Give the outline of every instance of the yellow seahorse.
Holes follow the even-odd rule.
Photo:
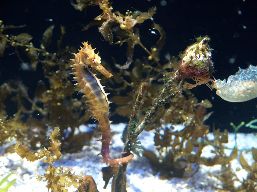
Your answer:
[[[94,52],[94,50],[88,42],[84,42],[78,53],[74,54],[74,59],[72,59],[72,66],[74,77],[78,84],[76,84],[84,95],[87,103],[91,112],[93,117],[97,120],[102,134],[102,146],[101,153],[103,157],[104,162],[112,166],[116,166],[120,164],[127,163],[133,158],[133,154],[129,154],[128,156],[122,158],[116,159],[112,159],[110,156],[110,152],[109,147],[111,139],[111,133],[109,117],[109,102],[106,94],[104,90],[102,85],[100,84],[100,80],[91,72],[90,67],[93,68],[104,75],[104,76],[108,78],[112,77],[112,74],[106,69],[102,65],[100,56]]]

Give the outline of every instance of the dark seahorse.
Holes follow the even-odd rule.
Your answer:
[[[108,78],[112,77],[112,74],[101,65],[101,59],[99,55],[95,53],[91,45],[84,41],[82,48],[77,52],[79,53],[74,54],[74,59],[72,59],[72,66],[74,78],[77,82],[77,86],[84,95],[92,116],[98,121],[98,124],[102,134],[102,146],[101,153],[103,157],[104,162],[111,166],[117,166],[120,164],[128,163],[133,157],[133,154],[129,154],[128,156],[116,159],[112,159],[110,156],[110,151],[111,133],[109,117],[109,102],[106,94],[102,85],[101,84],[99,79],[91,72],[90,68],[93,68],[104,75],[104,76]]]

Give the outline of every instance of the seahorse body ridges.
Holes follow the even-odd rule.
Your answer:
[[[108,78],[112,77],[112,74],[101,65],[101,59],[99,55],[95,53],[93,48],[86,41],[78,52],[78,53],[74,54],[74,59],[72,59],[72,66],[74,78],[77,82],[77,85],[86,98],[86,101],[90,109],[92,115],[98,122],[102,135],[102,148],[101,153],[103,157],[104,162],[112,166],[120,165],[118,164],[122,163],[126,163],[133,158],[133,155],[131,154],[125,157],[118,159],[112,159],[110,156],[110,152],[109,147],[111,139],[111,134],[109,116],[109,102],[106,94],[102,85],[101,84],[99,79],[91,72],[90,67],[93,68],[104,75],[104,76]]]

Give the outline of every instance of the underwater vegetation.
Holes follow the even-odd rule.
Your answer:
[[[10,187],[16,182],[16,179],[12,179],[10,182],[9,179],[12,175],[13,174],[9,174],[7,175],[3,178],[0,179],[0,192],[7,192]]]
[[[24,69],[40,73],[42,79],[30,86],[16,79],[10,79],[0,85],[0,146],[14,140],[16,144],[9,146],[5,153],[14,152],[31,162],[39,160],[46,164],[45,173],[39,177],[45,181],[48,189],[54,192],[66,191],[72,186],[81,192],[95,192],[101,187],[106,187],[111,180],[111,192],[125,192],[127,187],[126,174],[127,167],[136,155],[146,157],[152,166],[154,173],[159,173],[160,178],[167,179],[174,177],[189,178],[198,171],[199,164],[208,166],[221,165],[222,169],[217,177],[222,184],[219,190],[226,191],[257,191],[257,149],[253,148],[251,152],[254,160],[251,164],[245,160],[243,151],[238,151],[236,145],[229,155],[225,153],[225,145],[228,141],[228,132],[215,129],[212,138],[207,137],[210,129],[205,122],[211,114],[207,111],[213,106],[207,99],[199,101],[191,91],[198,86],[206,85],[224,100],[231,102],[244,102],[257,97],[257,67],[252,65],[245,69],[241,69],[234,75],[229,76],[227,80],[215,79],[213,75],[215,67],[212,57],[212,50],[210,46],[210,39],[207,35],[199,37],[182,51],[180,55],[164,61],[159,57],[166,38],[165,30],[153,19],[157,9],[153,7],[144,12],[138,11],[128,11],[122,13],[114,9],[108,0],[75,0],[70,3],[77,11],[83,12],[97,6],[100,12],[90,23],[83,23],[82,32],[96,27],[103,38],[98,41],[105,41],[111,46],[125,46],[126,62],[122,64],[107,61],[95,50],[99,49],[91,43],[89,38],[85,37],[80,44],[74,45],[65,44],[66,27],[50,25],[43,33],[38,47],[33,40],[33,36],[24,31],[24,26],[15,26],[0,20],[0,57],[5,58],[7,52],[11,50],[16,54]],[[93,137],[100,137],[102,145],[100,153],[106,166],[102,168],[103,179],[106,186],[98,186],[91,175],[76,175],[71,170],[56,166],[55,162],[61,159],[62,154],[81,151],[84,145],[88,144]],[[127,125],[122,138],[124,145],[122,154],[112,154],[110,149],[112,137],[111,124],[110,118],[114,115],[125,117]],[[149,47],[142,43],[140,33],[140,25],[150,21],[152,27],[160,34],[158,39]],[[144,142],[138,139],[142,131],[155,130],[154,143],[156,148],[151,151],[144,149]],[[229,163],[238,157],[240,161],[241,167],[248,172],[247,180],[240,181],[231,168]],[[94,118],[97,129],[86,133],[76,131],[80,125],[90,123]],[[214,156],[210,158],[204,156],[204,148],[208,146],[212,146]],[[245,125],[256,130],[256,119]],[[145,54],[140,58],[134,52],[139,49]],[[58,38],[53,38],[55,27],[59,30]],[[233,126],[235,133],[244,125]],[[182,130],[176,130],[174,125],[183,125]],[[239,182],[240,186],[235,186],[234,182]],[[8,187],[14,184],[12,180]]]

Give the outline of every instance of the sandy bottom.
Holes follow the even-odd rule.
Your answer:
[[[128,192],[180,192],[211,192],[216,190],[220,183],[213,175],[219,174],[220,166],[207,167],[201,165],[198,172],[188,179],[173,178],[168,180],[161,180],[156,174],[154,176],[148,160],[143,157],[136,157],[134,161],[129,164],[128,169]],[[3,153],[6,146],[2,146],[0,149],[0,179],[11,172],[13,174],[10,179],[16,178],[16,184],[10,188],[9,192],[48,192],[45,182],[37,179],[37,175],[43,175],[46,165],[40,161],[30,162],[20,158],[17,154]],[[71,169],[73,173],[84,175],[90,175],[96,180],[99,192],[111,192],[110,183],[107,188],[103,190],[104,182],[102,179],[101,168],[105,166],[102,162],[99,155],[101,143],[97,139],[93,139],[90,146],[85,146],[81,152],[77,153],[63,155],[62,159],[54,164],[56,166],[60,166]],[[115,134],[112,140],[113,142],[111,151],[113,155],[121,153],[123,144],[121,140],[121,132],[125,126],[123,123],[118,125],[113,125],[112,129]],[[247,150],[257,145],[257,139],[256,135],[250,134],[238,134],[237,141],[239,150]],[[143,132],[139,139],[144,142],[144,147],[150,150],[154,150],[153,136],[153,132]],[[246,177],[246,172],[242,170],[237,159],[231,162],[232,167],[235,171],[238,177],[242,179]],[[234,134],[230,134],[227,147],[232,149],[235,145],[234,138]],[[244,156],[248,162],[252,163],[252,157],[250,153],[244,152]],[[204,156],[210,157],[212,156],[211,149],[207,147],[204,151]],[[85,130],[88,128],[82,125],[79,130]],[[77,191],[71,188],[70,187],[69,191]],[[229,153],[232,151],[228,149],[227,152]]]

